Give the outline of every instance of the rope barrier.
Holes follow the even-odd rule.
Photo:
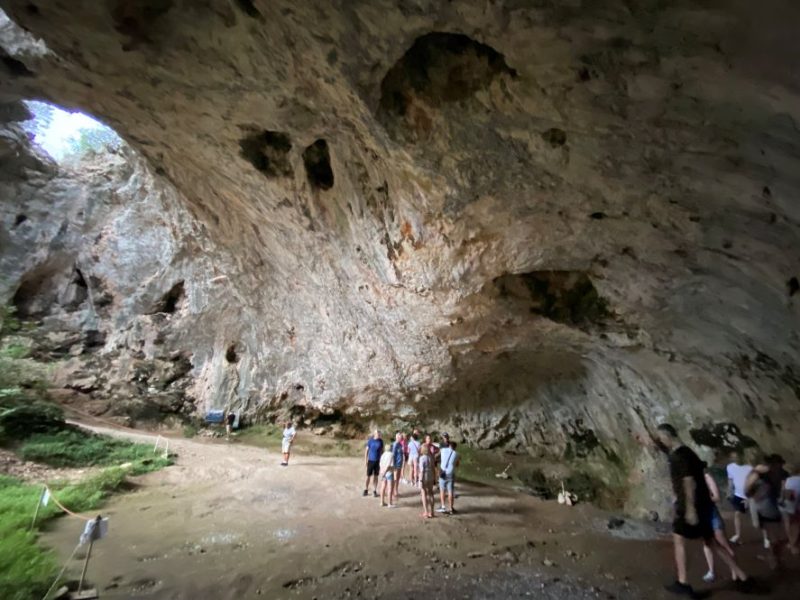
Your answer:
[[[71,560],[72,560],[81,544],[76,545],[72,553],[65,563],[61,570],[45,594],[42,600],[47,600],[48,597],[60,580],[67,568]]]
[[[77,514],[73,512],[68,509],[62,504],[58,500],[54,495],[52,491],[46,485],[45,487],[50,494],[50,497],[57,506],[66,513],[74,517],[76,517],[85,521],[91,521],[93,518],[88,518]]]

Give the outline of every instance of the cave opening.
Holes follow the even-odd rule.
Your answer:
[[[155,313],[159,313],[174,314],[182,305],[185,298],[185,292],[184,281],[182,280],[176,283],[164,294],[154,310]]]
[[[22,102],[32,117],[22,122],[22,127],[27,133],[34,144],[59,164],[75,164],[95,156],[120,150],[124,144],[122,138],[111,128],[90,116],[77,110],[72,111],[38,100],[26,100]]]
[[[238,362],[239,358],[237,351],[236,343],[231,343],[227,348],[225,354],[225,359],[229,364],[233,364]]]

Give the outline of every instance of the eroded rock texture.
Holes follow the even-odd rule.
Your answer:
[[[455,1],[251,2],[162,0],[55,2],[1,0],[0,7],[50,49],[49,54],[6,51],[1,98],[41,97],[90,112],[115,128],[159,175],[147,175],[139,161],[131,180],[150,180],[147,196],[108,193],[109,237],[87,246],[110,296],[108,330],[98,353],[139,352],[144,360],[180,354],[191,362],[189,397],[197,407],[232,405],[256,413],[329,414],[353,422],[398,418],[441,424],[471,443],[565,460],[612,483],[632,482],[631,503],[644,504],[640,485],[659,458],[639,444],[655,421],[667,419],[705,444],[730,445],[745,436],[770,449],[792,453],[800,420],[799,315],[800,64],[793,48],[800,7],[788,0],[761,5],[727,0],[715,3]],[[30,260],[13,281],[21,290],[43,267]],[[20,235],[12,225],[17,206],[3,214],[4,240]],[[76,262],[88,290],[93,290],[88,256]],[[45,286],[51,296],[82,285],[77,280]]]

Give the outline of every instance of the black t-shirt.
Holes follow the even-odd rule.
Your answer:
[[[229,413],[227,416],[227,423],[232,426],[234,424],[236,416],[235,417],[235,413]]]
[[[685,446],[680,446],[669,454],[670,476],[674,493],[676,497],[676,513],[683,516],[686,511],[686,497],[683,482],[684,477],[691,477],[695,483],[695,509],[699,512],[703,512],[712,505],[710,493],[705,481],[704,472],[706,465],[691,449]]]

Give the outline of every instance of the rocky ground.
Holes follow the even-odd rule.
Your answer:
[[[176,466],[136,479],[132,492],[111,500],[102,513],[110,517],[110,536],[96,545],[89,572],[104,598],[406,598],[411,597],[593,599],[666,598],[660,586],[671,577],[670,544],[663,524],[630,521],[609,523],[616,516],[585,504],[569,508],[492,486],[464,483],[459,486],[458,515],[421,520],[418,496],[403,487],[398,509],[380,508],[376,499],[362,497],[361,462],[358,458],[324,458],[308,453],[301,434],[290,468],[280,468],[278,454],[236,443],[172,438],[170,447],[178,454]],[[746,543],[738,550],[747,569],[772,588],[772,598],[795,598],[800,560],[793,558],[785,572],[770,574],[753,530],[747,530]],[[41,540],[65,559],[74,548],[82,523],[66,518],[56,522]],[[700,548],[690,551],[692,580],[699,581],[704,565]],[[711,587],[718,598],[737,598],[723,579]],[[123,436],[150,441],[151,436],[127,432]]]

